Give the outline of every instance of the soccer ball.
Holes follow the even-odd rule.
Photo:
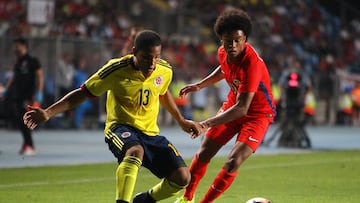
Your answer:
[[[271,203],[270,200],[269,200],[265,198],[260,197],[257,197],[250,199],[245,203]]]

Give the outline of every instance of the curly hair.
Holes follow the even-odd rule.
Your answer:
[[[218,16],[214,25],[214,30],[216,35],[220,38],[224,33],[228,33],[237,30],[242,30],[246,36],[248,38],[251,33],[252,28],[252,24],[250,16],[244,11],[240,9],[231,8],[233,9],[228,9],[226,10]]]

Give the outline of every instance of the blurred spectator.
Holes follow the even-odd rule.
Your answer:
[[[1,123],[0,127],[2,127],[8,125],[7,119],[8,120],[6,115],[4,99],[4,93],[6,89],[3,83],[0,82],[0,125]]]
[[[3,84],[4,86],[8,83],[11,78],[13,78],[14,73],[13,71],[13,67],[10,65],[7,66],[5,71],[0,73],[0,84]],[[0,95],[1,97],[1,93]]]
[[[336,124],[341,125],[352,125],[353,109],[353,102],[350,95],[351,89],[349,88],[345,88],[345,89],[341,91],[339,98],[338,109],[337,113]]]
[[[313,90],[311,86],[307,86],[306,89],[304,97],[304,105],[303,109],[304,115],[305,116],[304,119],[305,124],[308,124],[315,125],[316,123],[314,118],[316,113],[316,109],[317,103],[315,95]]]
[[[187,96],[190,97],[192,113],[193,115],[193,120],[198,121],[204,120],[210,116],[208,110],[208,104],[207,99],[208,101],[207,94],[207,88],[205,88],[198,91],[197,91],[190,95]],[[198,77],[194,77],[194,79],[190,82],[193,83],[194,83],[201,80],[202,77],[196,78]]]
[[[73,59],[71,54],[66,52],[62,56],[59,60],[56,68],[55,77],[55,100],[62,97],[73,89],[75,72],[75,67],[73,63]],[[59,114],[58,113],[57,118],[61,118],[62,121],[54,123],[48,123],[50,124],[57,128],[62,127],[60,128],[70,127],[71,123],[69,122],[73,119],[73,115],[74,111],[70,110],[71,111],[66,111],[65,113]],[[51,122],[57,121],[57,119],[53,121]],[[48,79],[47,82],[49,82]]]
[[[139,30],[140,32],[141,28],[132,27],[130,30],[130,32],[126,41],[125,42],[120,54],[122,55],[120,56],[124,56],[128,54],[132,53],[133,42],[135,37]]]
[[[355,126],[359,126],[360,124],[360,81],[357,81],[354,88],[352,90],[350,94],[353,102],[353,122]]]
[[[315,98],[311,91],[312,85],[309,76],[305,72],[302,65],[298,59],[291,58],[287,63],[290,64],[284,68],[279,78],[277,86],[272,85],[272,89],[273,87],[277,88],[277,92],[281,94],[280,96],[279,105],[277,105],[277,110],[276,121],[285,122],[290,118],[294,119],[295,123],[302,128],[308,121],[312,123],[314,112]]]
[[[189,101],[187,97],[180,97],[179,93],[181,88],[184,86],[185,86],[186,82],[182,75],[178,74],[177,76],[174,75],[173,81],[171,85],[170,86],[170,90],[173,95],[175,102],[185,119],[192,119],[192,115],[191,108]],[[173,120],[172,125],[175,124]]]
[[[336,105],[334,105],[335,103],[335,99],[334,97],[336,85],[336,65],[334,62],[334,58],[332,55],[328,54],[323,59],[324,63],[320,64],[319,78],[318,79],[319,86],[318,90],[319,94],[319,98],[323,100],[325,103],[325,119],[324,123],[327,124],[331,124],[331,115],[332,111]]]
[[[220,106],[224,105],[223,104],[227,99],[228,93],[230,89],[229,84],[225,81],[227,80],[221,80],[215,84],[216,89],[216,93],[217,97],[219,103],[217,104]]]
[[[91,100],[86,100],[81,104],[77,107],[75,108],[73,120],[73,124],[76,129],[79,129],[83,127],[83,119],[86,113],[91,109],[92,105]],[[85,58],[80,58],[78,61],[76,68],[74,79],[74,88],[79,88],[87,79],[89,75],[87,71],[87,66]]]
[[[279,79],[279,85],[281,89],[282,96],[281,97],[282,104],[281,105],[285,107],[289,105],[298,105],[302,106],[304,102],[305,94],[307,88],[312,87],[311,82],[309,77],[305,72],[302,67],[300,61],[296,59],[294,59],[290,62],[290,65],[284,69]],[[298,92],[288,92],[289,88],[296,90]],[[287,94],[290,93],[291,95]]]
[[[75,68],[73,64],[72,57],[70,53],[65,53],[61,56],[63,57],[58,61],[58,65],[56,69],[56,76],[55,81],[58,88],[58,93],[57,98],[64,96],[64,95],[72,89],[73,85],[75,70]]]
[[[7,114],[12,120],[16,128],[20,129],[23,137],[23,143],[19,153],[25,156],[30,156],[35,155],[35,149],[31,130],[27,128],[23,121],[23,116],[27,109],[27,105],[30,105],[39,107],[43,100],[43,84],[44,86],[43,71],[40,62],[37,57],[31,56],[29,53],[27,40],[23,38],[17,38],[13,41],[14,51],[17,56],[13,71],[14,71],[13,77],[9,80],[3,92],[5,96],[5,107]]]
[[[132,19],[137,22],[141,22],[143,19],[143,4],[142,2],[138,0],[133,0],[131,4],[130,13],[129,13]]]

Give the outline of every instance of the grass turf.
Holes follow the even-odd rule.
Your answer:
[[[259,196],[271,199],[273,203],[337,203],[358,202],[360,198],[360,181],[359,177],[360,161],[360,150],[350,150],[348,151],[331,151],[311,152],[295,154],[259,155],[252,156],[239,170],[239,174],[230,188],[215,202],[224,203],[245,203],[247,199]],[[117,165],[113,163],[80,165],[0,169],[0,203],[24,202],[33,203],[80,203],[84,202],[97,203],[114,202],[115,192],[115,172]],[[199,185],[196,195],[198,202],[206,191],[225,160],[225,157],[216,157],[210,164],[206,175]],[[139,173],[134,195],[138,192],[147,190],[159,180],[143,167]],[[174,202],[176,197],[162,201],[161,203]]]

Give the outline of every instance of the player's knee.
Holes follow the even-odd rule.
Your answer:
[[[185,188],[190,182],[191,178],[191,174],[187,167],[182,167],[178,169],[168,178],[169,180],[170,181],[177,184],[178,186],[183,187]]]
[[[179,185],[186,187],[190,182],[191,180],[191,174],[189,170],[186,170],[183,176],[181,183]]]
[[[190,174],[189,170],[185,170],[181,175],[179,179],[178,179],[176,183],[178,184],[176,185],[178,185],[185,188],[190,182],[191,178],[191,174]]]
[[[237,170],[240,166],[243,161],[243,159],[239,159],[231,158],[230,159],[229,158],[225,164],[225,167],[226,171],[231,172],[233,172]]]

